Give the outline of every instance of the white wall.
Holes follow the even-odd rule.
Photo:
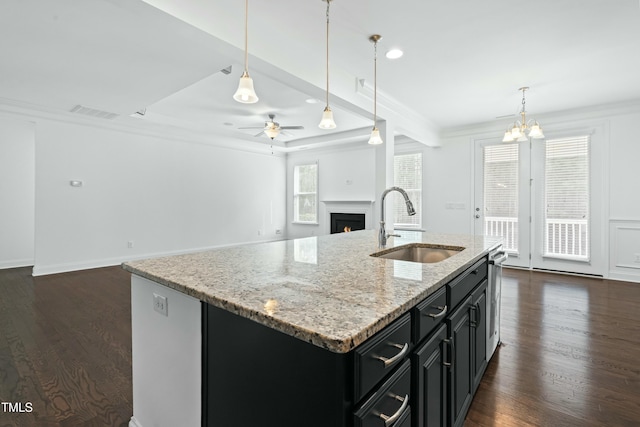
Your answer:
[[[0,268],[8,268],[33,265],[34,257],[34,223],[35,161],[34,124],[25,120],[17,120],[6,118],[0,118]]]
[[[640,119],[640,103],[624,104],[580,111],[566,112],[537,117],[541,123],[551,125],[556,129],[571,129],[591,121],[602,125],[610,132],[604,139],[604,158],[595,161],[604,160],[604,174],[609,183],[604,196],[604,217],[601,223],[592,225],[603,230],[606,249],[604,257],[609,257],[601,262],[603,276],[618,279],[640,281],[640,259],[636,262],[636,254],[640,255],[640,198],[635,188],[640,180],[640,168],[636,165],[640,155],[640,139],[635,128]],[[474,152],[473,140],[502,135],[505,127],[500,124],[486,124],[449,131],[443,135],[440,148],[425,148],[424,166],[425,212],[425,225],[428,230],[438,232],[473,233],[474,174],[473,161]],[[453,210],[445,208],[447,203],[464,204],[465,209]]]
[[[610,248],[609,261],[609,273],[611,278],[636,281],[640,282],[640,193],[638,189],[640,181],[640,169],[637,164],[640,157],[640,138],[637,131],[637,125],[640,121],[640,110],[626,114],[620,114],[610,118],[610,134],[611,144],[609,154],[610,165],[609,178],[610,183],[609,192],[610,196],[609,211]]]
[[[367,200],[372,201],[376,199],[375,190],[375,148],[364,141],[360,144],[351,145],[347,147],[290,153],[287,158],[287,211],[288,215],[287,238],[307,237],[315,235],[326,234],[326,208],[323,200],[362,201]],[[318,186],[319,210],[318,225],[301,224],[292,224],[293,214],[293,170],[296,165],[318,161],[319,179]]]
[[[236,150],[185,140],[169,139],[88,125],[39,119],[36,134],[35,275],[117,264],[126,260],[195,250],[219,246],[280,238],[274,231],[285,227],[285,158]],[[70,187],[70,180],[82,180],[83,187]],[[133,242],[133,248],[128,248],[128,242]]]

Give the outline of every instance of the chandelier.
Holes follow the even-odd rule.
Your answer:
[[[528,122],[526,118],[525,101],[525,93],[530,87],[522,87],[517,90],[522,91],[522,110],[520,111],[521,119],[520,121],[516,121],[511,128],[508,128],[505,132],[502,142],[506,142],[519,141],[517,142],[527,141],[528,137],[535,139],[542,139],[544,136],[542,129],[539,123],[531,118]]]

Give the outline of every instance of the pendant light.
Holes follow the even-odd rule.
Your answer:
[[[248,72],[248,0],[245,0],[245,68],[239,82],[238,88],[233,97],[236,101],[247,104],[256,103],[259,99],[254,89],[253,81]]]
[[[336,124],[333,117],[333,113],[329,106],[329,40],[330,8],[330,4],[332,0],[322,0],[327,2],[326,15],[326,106],[323,112],[321,120],[319,124],[319,128],[324,129],[336,129]]]
[[[375,34],[370,36],[369,40],[374,43],[374,126],[372,130],[370,138],[368,143],[372,145],[378,145],[383,143],[380,133],[377,127],[377,45],[378,41],[382,38],[380,35]]]
[[[528,137],[535,139],[540,139],[545,138],[541,127],[538,122],[532,119],[527,122],[525,106],[525,93],[530,87],[522,87],[517,90],[522,91],[522,109],[520,113],[521,117],[521,121],[516,121],[511,128],[506,129],[502,142],[506,142],[519,141],[519,142],[526,141]]]

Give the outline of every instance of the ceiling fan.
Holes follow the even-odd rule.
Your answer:
[[[300,130],[305,128],[302,126],[282,126],[277,122],[274,121],[276,115],[272,114],[268,114],[269,120],[265,122],[263,127],[258,126],[254,127],[241,127],[237,129],[262,129],[262,131],[254,136],[257,137],[263,135],[263,134],[273,140],[276,137],[282,132],[283,134],[287,134],[286,130]]]

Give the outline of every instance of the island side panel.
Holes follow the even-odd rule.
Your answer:
[[[201,426],[201,353],[202,345],[201,322],[201,302],[196,299],[136,275],[132,275],[131,297],[132,313],[132,366],[133,388],[133,415],[129,427],[168,427],[172,426],[197,427]],[[167,316],[154,310],[154,294],[165,297],[167,304]]]
[[[249,426],[272,427],[347,427],[352,425],[352,397],[353,389],[351,371],[352,355],[332,352],[205,303],[207,322],[205,343],[208,347],[206,369],[208,389],[205,393],[207,403],[205,408],[208,418],[207,427],[244,427]]]

